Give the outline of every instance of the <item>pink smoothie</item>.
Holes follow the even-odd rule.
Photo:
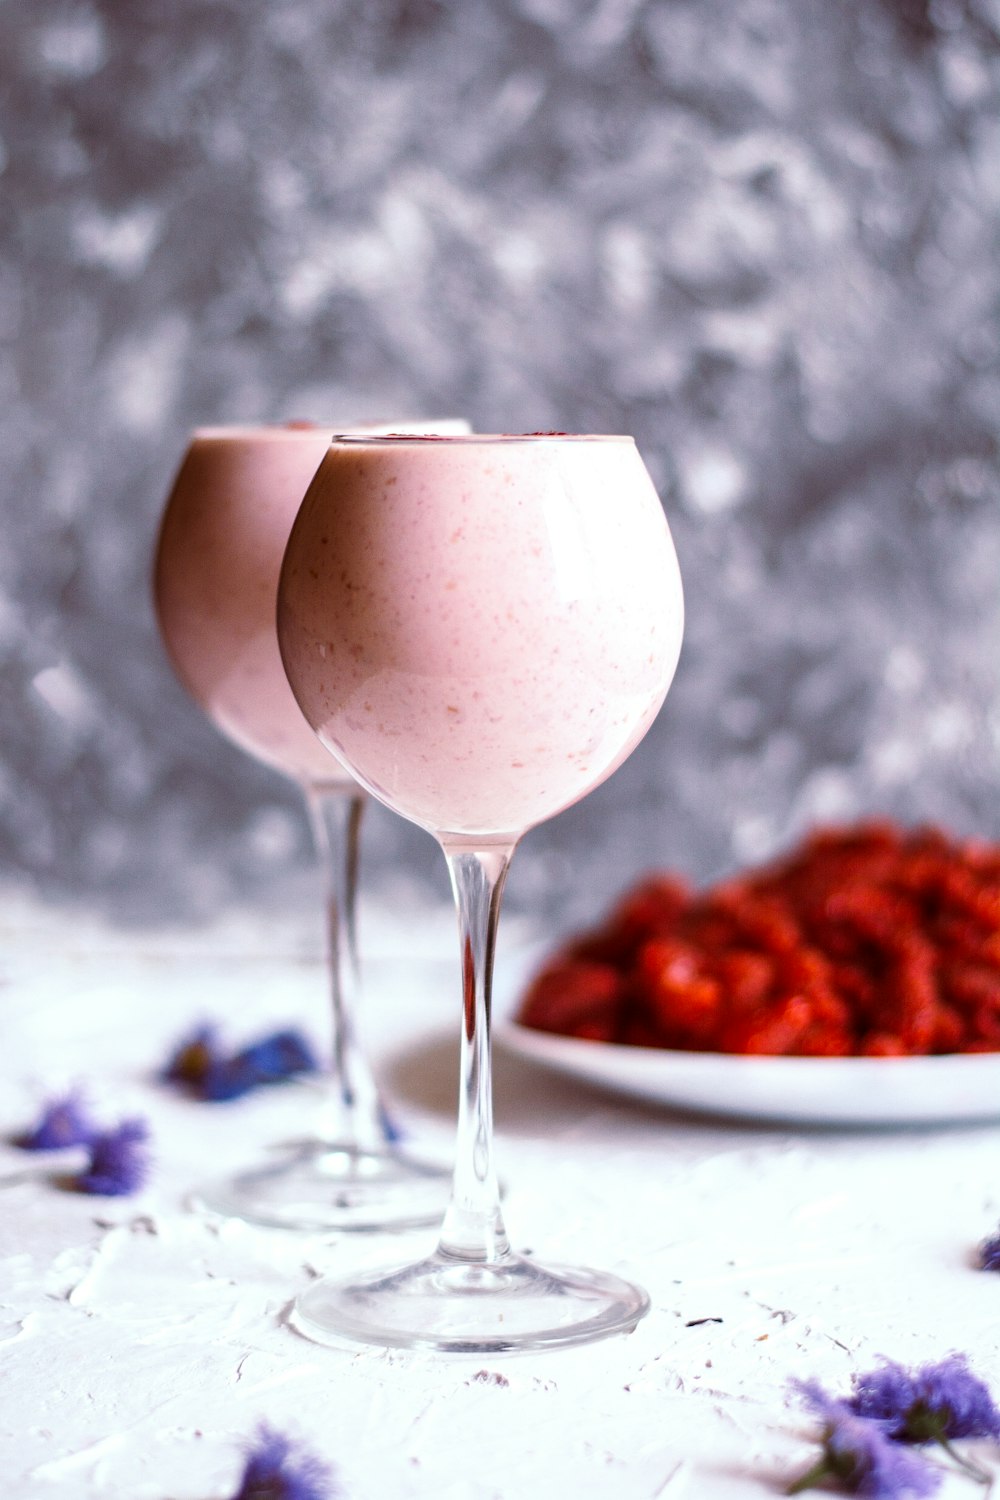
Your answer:
[[[683,618],[681,575],[659,499],[631,438],[358,439],[330,449],[311,485],[290,537],[282,573],[278,618],[282,655],[296,698],[323,741],[338,750],[361,781],[392,808],[439,834],[499,837],[518,833],[573,803],[610,775],[643,737],[667,692],[679,655]]]

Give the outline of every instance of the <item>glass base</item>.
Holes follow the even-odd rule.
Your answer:
[[[440,1223],[451,1189],[451,1169],[417,1160],[389,1147],[378,1152],[317,1141],[301,1143],[291,1155],[199,1189],[194,1197],[201,1207],[262,1226],[304,1231],[358,1231],[401,1230]]]
[[[649,1298],[642,1289],[611,1274],[580,1268],[545,1266],[511,1255],[495,1265],[459,1261],[439,1251],[415,1265],[365,1275],[342,1282],[329,1278],[315,1283],[296,1299],[293,1325],[306,1336],[322,1344],[346,1339],[386,1346],[456,1353],[497,1354],[584,1343],[632,1330],[649,1309]]]

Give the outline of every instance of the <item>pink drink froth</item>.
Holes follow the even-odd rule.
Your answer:
[[[309,489],[288,543],[279,594],[279,634],[286,671],[306,718],[367,787],[394,809],[435,832],[459,837],[515,835],[575,802],[611,774],[642,738],[663,700],[678,661],[683,621],[682,589],[676,557],[658,497],[631,438],[354,440],[329,450]]]

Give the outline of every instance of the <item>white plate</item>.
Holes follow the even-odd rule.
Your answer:
[[[680,1051],[602,1043],[546,1033],[519,1025],[513,1020],[526,978],[538,966],[523,960],[498,965],[496,988],[497,1038],[508,1050],[586,1082],[659,1104],[716,1115],[815,1124],[888,1125],[973,1122],[1000,1118],[1000,1053],[964,1054],[909,1058],[797,1058]]]

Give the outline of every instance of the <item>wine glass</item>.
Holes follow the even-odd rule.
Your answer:
[[[207,1207],[265,1225],[312,1230],[400,1228],[437,1221],[446,1202],[449,1172],[413,1154],[397,1141],[356,1029],[358,968],[355,932],[355,895],[360,827],[367,794],[316,740],[291,694],[280,659],[275,628],[276,589],[285,542],[300,501],[330,442],[330,431],[309,424],[208,428],[195,431],[167,501],[156,551],[153,591],[161,634],[180,679],[216,726],[241,748],[300,785],[327,887],[327,941],[333,1028],[332,1058],[324,1113],[315,1132],[229,1180],[209,1185],[198,1194]],[[449,420],[438,425],[443,431],[468,431],[467,423]]]
[[[493,1160],[489,1037],[492,969],[501,894],[511,855],[523,832],[589,793],[625,759],[651,724],[672,679],[681,645],[683,602],[678,565],[661,505],[631,437],[477,435],[446,438],[346,437],[327,452],[292,528],[279,585],[278,636],[288,679],[308,722],[369,792],[437,837],[447,860],[458,912],[463,1002],[458,1140],[452,1195],[436,1250],[417,1264],[315,1283],[295,1304],[299,1330],[320,1342],[345,1337],[383,1345],[484,1353],[578,1343],[628,1329],[649,1309],[645,1292],[611,1274],[532,1262],[512,1252],[503,1221]]]

